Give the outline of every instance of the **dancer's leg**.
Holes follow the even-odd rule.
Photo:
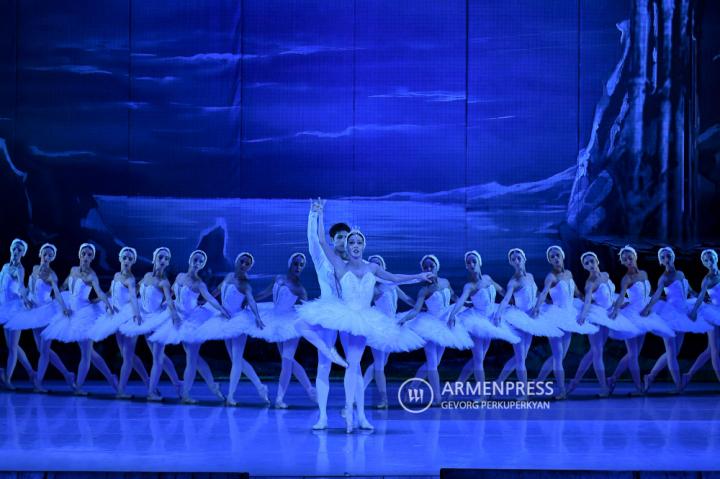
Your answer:
[[[608,391],[603,354],[608,335],[608,330],[605,328],[601,328],[599,332],[589,336],[590,344],[590,351],[592,358],[593,367],[601,389],[601,395],[606,395]]]
[[[526,359],[532,339],[532,336],[524,332],[520,331],[518,333],[521,339],[519,343],[513,345],[514,353],[514,367],[519,382],[523,383],[525,393],[520,396],[520,399],[527,399],[527,378]],[[498,380],[499,383],[505,380]]]
[[[68,385],[72,387],[75,380],[75,375],[67,369],[58,355],[48,346],[47,354],[50,362],[63,376]],[[42,352],[43,344],[45,341],[41,336],[42,328],[37,328],[32,330],[33,336],[36,346],[42,357]],[[35,388],[40,391],[42,391],[42,381],[36,376]],[[45,366],[47,369],[47,362]]]
[[[629,355],[627,365],[636,388],[638,392],[642,392],[641,374],[639,364],[639,355],[645,338],[645,336],[631,338],[628,342],[629,348],[628,353]]]
[[[388,406],[387,385],[385,371],[385,367],[387,363],[388,354],[380,350],[372,349],[374,360],[373,366],[371,366],[374,371],[374,375],[376,384],[380,398],[378,408],[385,408]]]
[[[284,397],[288,388],[292,374],[295,353],[300,339],[291,339],[277,344],[277,346],[281,356],[281,370],[278,382],[278,389],[275,404],[277,408],[285,408],[288,406],[284,402]]]
[[[316,387],[318,399],[319,419],[313,427],[314,430],[319,430],[327,428],[327,405],[329,393],[329,379],[332,361],[327,355],[322,353],[318,348],[318,363],[316,381]],[[325,349],[333,348],[337,337],[337,332],[323,329],[319,331],[315,331],[324,345]]]
[[[111,386],[116,393],[118,390],[118,380],[116,376],[111,372],[104,359],[94,350],[93,346],[93,342],[91,340],[90,345],[90,357],[92,365],[104,376],[106,380]]]
[[[345,367],[347,366],[347,362],[343,359],[335,349],[334,344],[329,344],[325,341],[327,334],[325,328],[308,324],[303,321],[297,321],[295,326],[298,332],[307,340],[316,347],[318,351],[328,358],[330,361]]]
[[[82,388],[87,377],[91,365],[92,347],[92,340],[84,340],[77,343],[81,354],[78,368],[76,386],[76,393],[83,394]]]
[[[457,381],[460,382],[467,382],[472,374],[473,374],[474,362],[473,358],[472,358],[466,362],[463,367]]]
[[[562,398],[566,395],[565,384],[565,377],[563,364],[564,352],[564,343],[565,345],[564,337],[560,337],[558,338],[549,338],[550,342],[553,362],[553,371],[558,388],[556,396],[558,398]]]
[[[182,402],[187,403],[196,403],[197,401],[191,398],[190,394],[195,378],[197,370],[197,362],[199,354],[199,350],[200,344],[190,343],[183,343],[183,347],[186,353],[186,364],[183,376],[182,398]]]
[[[437,406],[441,400],[440,380],[438,368],[440,360],[439,353],[441,350],[440,346],[432,342],[427,342],[424,348],[426,359],[428,379],[432,389],[434,398],[432,403]]]
[[[228,393],[226,399],[226,404],[236,406],[235,393],[241,377],[243,366],[243,359],[244,349],[246,344],[247,336],[244,334],[226,341],[225,343],[231,358],[231,369],[229,379]]]
[[[198,344],[197,369],[203,379],[210,390],[219,400],[224,401],[226,400],[225,396],[222,393],[218,384],[215,382],[213,374],[207,362],[202,357],[199,353],[200,348],[201,344]]]
[[[476,382],[485,383],[484,360],[490,344],[490,340],[485,338],[475,338],[474,336],[473,341],[474,345],[472,350],[473,372]]]

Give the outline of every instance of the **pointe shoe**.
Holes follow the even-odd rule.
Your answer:
[[[275,405],[274,407],[277,409],[287,409],[288,407],[288,405],[281,400],[276,400]]]
[[[71,372],[70,372],[65,376],[65,380],[67,384],[71,387],[74,387],[75,381],[75,374]]]
[[[568,386],[566,390],[566,396],[571,394],[577,387],[578,385],[579,384],[574,381],[571,381]]]
[[[337,350],[333,347],[330,351],[330,358],[332,362],[344,368],[346,368],[349,366],[345,359],[339,354]]]
[[[346,433],[348,434],[352,433],[354,428],[352,415],[348,415],[345,417],[346,427]]]
[[[680,391],[684,391],[691,379],[690,373],[686,373],[682,375],[681,380]]]
[[[225,405],[229,407],[234,407],[238,405],[238,403],[232,398],[229,397],[225,399]]]
[[[77,396],[88,396],[89,393],[86,391],[82,389],[79,386],[75,385],[73,390],[73,394]]]
[[[388,402],[387,400],[382,400],[378,405],[377,403],[376,408],[379,409],[388,409],[389,407]]]
[[[199,402],[198,401],[188,396],[186,396],[181,398],[181,402],[182,404],[191,405],[196,404]]]
[[[212,393],[221,401],[225,401],[227,399],[226,398],[221,391],[219,385],[215,383],[211,389]]]
[[[607,390],[608,396],[612,395],[614,391],[616,386],[617,380],[611,377],[607,381]]]
[[[328,421],[326,416],[321,416],[317,422],[312,426],[312,429],[316,431],[323,430],[327,429],[328,425]]]
[[[307,391],[307,393],[313,403],[318,403],[318,400],[317,391],[314,387],[310,387]]]
[[[653,382],[651,377],[649,373],[643,377],[643,382],[642,391],[640,391],[644,393],[648,392],[651,386],[652,382]]]
[[[564,391],[558,394],[559,395],[554,396],[554,399],[559,401],[567,399],[567,391]],[[525,400],[527,400],[526,398]]]
[[[371,431],[374,430],[374,426],[365,418],[361,418],[363,419],[359,419],[359,429],[363,430],[367,430]]]
[[[35,383],[33,388],[33,392],[38,393],[46,393],[49,391],[43,387],[42,386],[41,384],[37,383]]]
[[[117,394],[119,391],[119,381],[117,376],[116,375],[112,375],[111,377],[112,381],[111,380],[111,385]]]
[[[154,393],[147,396],[146,399],[149,402],[160,402],[164,399],[159,395]]]
[[[257,391],[261,399],[262,399],[266,406],[270,406],[271,402],[269,398],[269,394],[268,393],[269,391],[267,386],[263,384],[261,384],[257,389]]]
[[[124,392],[117,392],[115,396],[116,399],[131,399],[133,396]]]

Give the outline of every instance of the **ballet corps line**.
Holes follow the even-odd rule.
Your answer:
[[[717,252],[705,249],[699,257],[709,273],[702,279],[699,294],[694,293],[683,273],[674,267],[675,252],[667,246],[658,250],[658,261],[664,268],[653,294],[647,273],[637,267],[637,253],[630,245],[620,249],[619,260],[628,269],[617,289],[593,252],[584,252],[579,259],[588,275],[583,289],[577,288],[571,272],[565,269],[565,253],[559,245],[550,246],[545,254],[551,268],[539,293],[533,275],[525,270],[526,254],[519,248],[510,249],[507,256],[514,273],[504,288],[481,270],[483,257],[474,249],[463,256],[469,278],[458,298],[446,278],[439,277],[440,260],[431,254],[420,259],[421,274],[391,274],[379,254],[362,259],[367,240],[362,232],[343,223],[333,225],[326,236],[323,219],[324,201],[313,201],[308,219],[308,246],[321,290],[320,298],[310,301],[300,279],[307,260],[303,252],[290,255],[287,270],[263,291],[254,294],[247,276],[255,261],[251,253],[238,253],[234,272],[227,275],[216,291],[211,292],[198,275],[207,262],[207,254],[198,249],[190,254],[187,272],[179,273],[172,284],[165,273],[172,257],[168,247],[157,248],[152,255],[153,269],[138,282],[131,271],[138,252],[126,246],[119,253],[120,271],[115,274],[107,295],[91,266],[96,248],[88,242],[79,246],[79,261],[61,284],[51,266],[58,249],[47,242],[39,250],[39,264],[34,266],[26,284],[22,260],[29,248],[22,239],[12,241],[9,261],[0,272],[0,319],[9,351],[6,368],[0,375],[6,388],[15,389],[11,382],[18,360],[31,379],[36,392],[45,392],[42,381],[50,364],[59,371],[76,394],[88,394],[82,389],[91,365],[99,370],[121,399],[131,397],[125,392],[131,372],[135,371],[146,385],[148,401],[162,401],[157,385],[163,372],[168,376],[183,404],[197,402],[189,395],[198,371],[214,395],[231,407],[236,405],[234,395],[242,373],[247,376],[256,388],[262,401],[269,405],[268,390],[243,355],[248,336],[276,344],[282,360],[274,406],[288,408],[283,398],[294,375],[320,410],[314,429],[328,428],[327,404],[331,363],[344,367],[346,430],[374,428],[365,417],[364,390],[375,379],[380,397],[379,409],[389,407],[384,369],[390,353],[424,349],[426,360],[416,376],[427,378],[439,403],[441,395],[438,367],[446,348],[472,351],[472,358],[464,367],[458,380],[486,381],[483,361],[492,339],[511,343],[513,353],[496,381],[505,381],[514,370],[520,382],[528,381],[525,362],[533,337],[547,337],[552,353],[541,368],[538,380],[554,375],[558,400],[568,396],[592,366],[599,384],[599,396],[610,396],[619,377],[628,370],[638,394],[646,393],[659,373],[667,367],[679,393],[708,359],[720,381],[720,275]],[[202,343],[214,340],[224,341],[232,363],[227,394],[222,393],[200,351]],[[686,333],[707,334],[708,345],[685,375],[680,373],[677,357]],[[563,363],[573,333],[588,336],[590,348],[581,360],[574,378],[566,385]],[[638,357],[647,333],[661,337],[666,348],[650,372],[641,377]],[[301,336],[318,348],[318,365],[315,387],[294,357]],[[92,345],[114,335],[122,355],[122,367],[116,377]],[[624,340],[627,351],[610,377],[606,377],[602,350],[608,339]],[[70,371],[52,348],[53,341],[78,344],[81,354],[76,374]],[[183,345],[187,362],[181,379],[164,351],[167,344]],[[40,355],[34,370],[18,341],[23,331],[31,331]],[[144,336],[154,359],[149,373],[134,351],[140,336]],[[401,284],[424,283],[415,299],[402,292]],[[375,361],[362,375],[360,361],[368,345]],[[407,313],[396,313],[399,299],[412,307]],[[338,337],[343,347],[344,357],[334,348]],[[93,290],[98,300],[89,300]],[[269,297],[273,302],[256,302]]]

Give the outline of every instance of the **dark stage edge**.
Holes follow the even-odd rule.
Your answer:
[[[292,407],[285,411],[262,407],[253,387],[243,382],[237,396],[242,408],[222,408],[199,381],[193,392],[202,403],[196,406],[147,403],[141,400],[123,401],[113,399],[105,383],[94,382],[87,387],[93,395],[87,398],[61,394],[33,394],[28,391],[0,392],[0,469],[11,477],[83,477],[78,474],[49,476],[45,471],[98,473],[89,477],[235,477],[214,474],[247,472],[252,477],[352,477],[385,478],[416,477],[439,478],[441,469],[483,469],[466,475],[445,479],[468,479],[472,477],[587,477],[586,470],[599,472],[592,477],[720,477],[720,389],[717,384],[690,384],[687,395],[671,396],[669,384],[658,384],[654,394],[644,397],[629,397],[630,383],[620,383],[614,398],[594,399],[596,388],[591,382],[583,385],[569,401],[552,402],[549,410],[535,411],[519,410],[456,412],[436,409],[414,416],[397,407],[384,412],[368,407],[369,418],[377,430],[346,435],[340,413],[343,391],[341,382],[332,383],[329,412],[331,429],[323,432],[311,432],[317,413],[298,384],[292,384],[286,402]],[[143,395],[141,384],[133,384],[128,392]],[[703,471],[691,475],[650,471]],[[131,475],[133,471],[167,473],[147,476]],[[509,470],[526,470],[530,475],[511,476]],[[36,472],[47,475],[18,476],[17,471]],[[64,391],[64,384],[52,383],[50,390]],[[367,394],[369,406],[376,401],[374,391]],[[162,384],[162,391],[170,397],[172,387]],[[399,385],[391,383],[391,396]],[[275,385],[270,383],[273,398]]]

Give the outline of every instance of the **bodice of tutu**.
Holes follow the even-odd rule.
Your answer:
[[[435,315],[441,314],[445,308],[449,306],[451,295],[451,291],[447,287],[442,289],[434,292],[431,296],[426,299],[425,304],[429,313]]]
[[[275,283],[273,287],[273,298],[274,308],[276,312],[288,312],[293,310],[298,298],[297,296],[293,294],[289,288],[285,285]]]
[[[689,289],[689,285],[686,279],[681,280],[683,281],[677,280],[673,281],[671,284],[664,288],[665,293],[667,302],[672,304],[679,305],[685,305],[687,298]]]
[[[550,296],[554,305],[563,308],[567,308],[572,306],[572,302],[574,295],[575,283],[571,280],[560,279],[549,291]]]
[[[611,307],[614,301],[614,297],[613,299],[615,288],[614,283],[607,281],[598,286],[597,289],[593,292],[592,299],[594,303],[601,307],[606,309]]]
[[[648,303],[650,296],[650,282],[647,280],[636,282],[626,290],[629,303],[629,307],[636,309],[641,309]]]
[[[515,303],[516,307],[523,311],[529,311],[534,305],[536,301],[537,291],[537,287],[533,281],[518,291],[518,290],[513,291],[513,296]]]
[[[493,284],[486,287],[478,289],[471,298],[474,309],[478,310],[482,314],[486,315],[495,302],[496,294],[496,290]]]
[[[32,294],[33,299],[36,305],[46,304],[52,301],[52,286],[48,283],[38,277],[36,277],[34,284]]]
[[[235,284],[229,282],[225,282],[222,288],[221,295],[222,305],[227,309],[230,314],[234,314],[242,310],[245,299],[245,295],[239,291]]]
[[[143,283],[140,287],[140,298],[141,306],[144,312],[150,313],[158,311],[161,308],[164,297],[163,291],[157,287]]]
[[[86,283],[81,279],[73,276],[70,281],[70,305],[71,309],[76,310],[90,304],[89,297],[92,287]]]
[[[375,299],[374,303],[377,309],[387,316],[394,317],[397,311],[397,303],[398,297],[397,288],[393,287],[386,290],[379,296]]]
[[[712,303],[713,304],[719,306],[720,306],[720,282],[713,287],[708,290],[708,294]]]
[[[120,308],[124,306],[130,302],[130,294],[129,290],[126,285],[119,281],[113,280],[111,284],[111,293],[112,303],[114,307]]]
[[[374,294],[374,288],[376,281],[374,274],[367,272],[360,278],[348,270],[339,281],[341,288],[343,302],[351,308],[357,310],[370,307]]]
[[[2,271],[0,274],[0,305],[11,300],[18,299],[20,296],[20,292],[21,286],[20,281],[12,276],[7,271]]]
[[[194,291],[189,287],[185,285],[179,285],[175,284],[175,293],[176,299],[175,303],[178,310],[184,313],[192,312],[198,305],[199,293]]]

